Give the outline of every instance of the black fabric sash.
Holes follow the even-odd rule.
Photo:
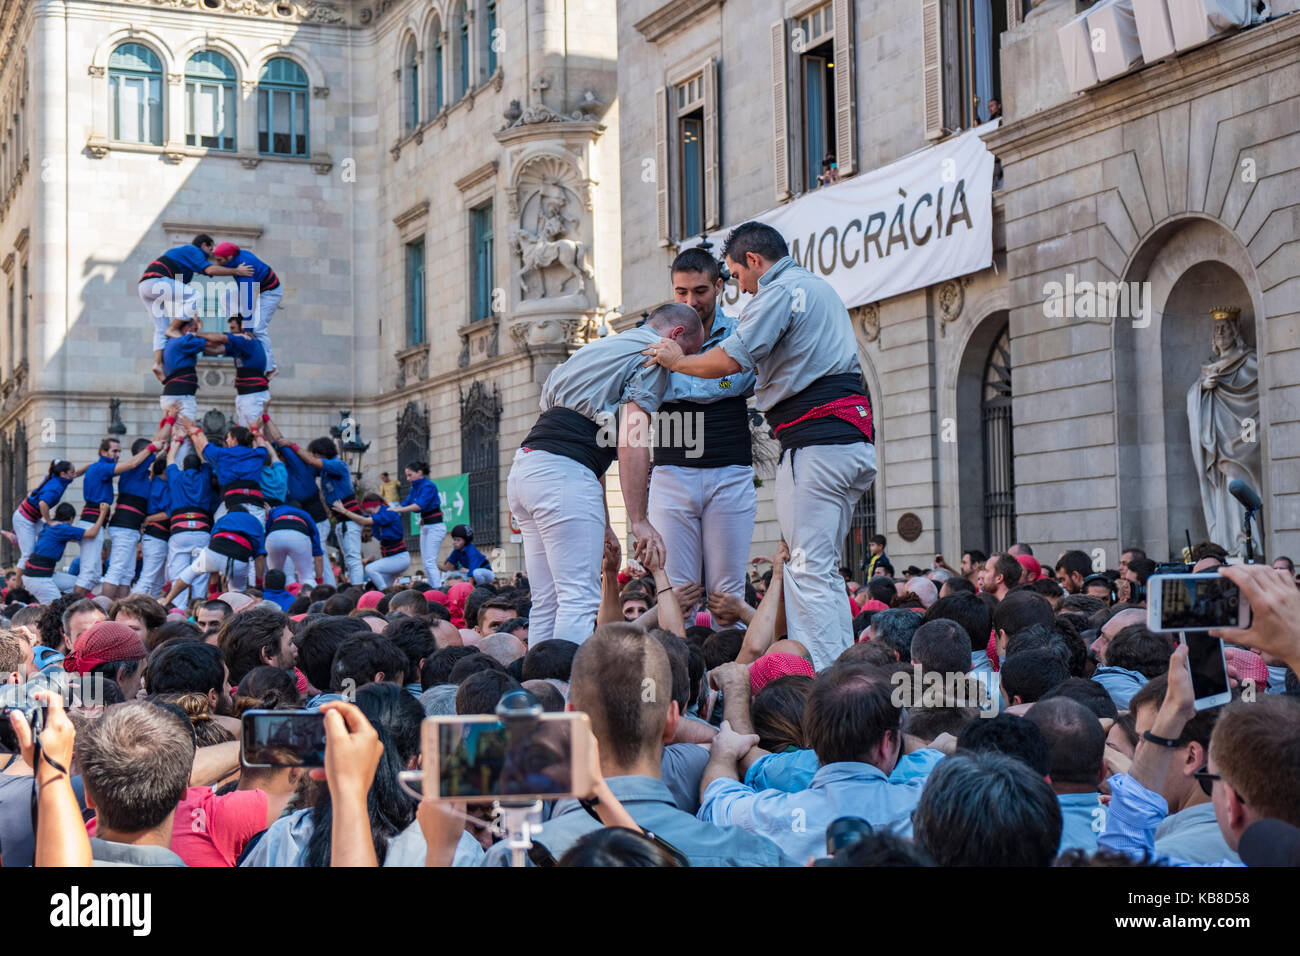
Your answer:
[[[598,445],[599,425],[581,414],[566,408],[552,408],[542,413],[520,447],[532,450],[541,450],[570,458],[589,468],[599,480],[617,457],[617,443],[605,448]]]
[[[752,444],[748,423],[748,410],[745,398],[737,396],[710,403],[680,401],[663,404],[654,418],[656,426],[655,464],[694,468],[712,468],[736,465],[752,466]],[[693,449],[687,446],[682,437],[688,433],[684,424],[688,416],[703,416],[692,420],[689,433],[696,444]],[[666,438],[681,444],[658,444]],[[702,452],[697,457],[690,457],[687,452]],[[702,428],[695,426],[694,422],[702,422]]]

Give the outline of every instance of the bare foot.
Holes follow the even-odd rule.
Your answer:
[[[18,544],[16,534],[10,531],[4,530],[0,530],[0,537],[2,537],[13,546],[17,546]]]
[[[182,336],[181,330],[185,323],[185,320],[173,319],[164,335],[169,338],[178,338]]]

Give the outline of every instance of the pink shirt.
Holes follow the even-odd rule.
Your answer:
[[[211,787],[191,787],[178,805],[174,821],[171,848],[190,867],[233,867],[249,841],[267,827],[268,804],[266,794],[260,790],[237,790],[222,796],[215,796]]]

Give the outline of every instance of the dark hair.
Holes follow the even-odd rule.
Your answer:
[[[958,753],[978,753],[993,751],[1019,759],[1040,776],[1046,776],[1050,769],[1050,747],[1040,729],[1035,725],[1019,717],[1003,713],[990,718],[979,718],[966,725],[958,736],[957,749]]]
[[[240,713],[244,709],[290,709],[298,707],[301,699],[294,676],[284,669],[264,665],[251,669],[236,688],[235,710]]]
[[[228,437],[233,438],[237,445],[244,447],[253,447],[253,436],[251,431],[247,427],[236,425],[230,427],[227,432]]]
[[[450,622],[450,612],[445,605],[437,601],[427,601],[427,609],[424,616],[430,620],[435,627],[438,620]]]
[[[1019,584],[1024,573],[1023,566],[1012,556],[1003,552],[999,552],[990,557],[994,563],[994,572],[1003,578],[1003,582],[1007,588],[1012,588]]]
[[[992,615],[992,627],[999,631],[1004,631],[1010,637],[1035,624],[1042,624],[1050,628],[1054,620],[1054,615],[1050,602],[1033,592],[1024,591],[1010,594],[998,604]]]
[[[450,676],[455,664],[462,658],[482,653],[473,647],[457,645],[441,648],[425,658],[425,663],[420,672],[420,682],[423,689],[427,690],[437,685],[451,683]]]
[[[593,732],[600,743],[601,757],[623,767],[654,754],[655,761],[660,760],[660,745],[670,705],[669,693],[663,692],[646,693],[646,688],[670,688],[672,684],[671,658],[658,641],[650,639],[642,629],[624,622],[603,624],[577,649],[571,674],[570,701],[573,707],[588,714]]]
[[[982,564],[987,561],[988,555],[980,549],[968,549],[962,552],[963,556],[969,555],[971,559],[971,564]]]
[[[487,669],[470,675],[461,682],[456,695],[456,714],[461,715],[494,714],[497,703],[506,693],[520,688],[521,684],[503,670]]]
[[[643,834],[623,827],[603,827],[586,834],[571,845],[560,858],[557,865],[561,867],[676,867],[689,864],[683,856],[682,861]]]
[[[356,603],[344,594],[336,593],[325,600],[323,607],[323,613],[332,616],[345,616],[355,609]]]
[[[1008,660],[1012,655],[1031,650],[1048,648],[1052,646],[1055,637],[1051,626],[1040,623],[1035,623],[1018,631],[1008,639],[1003,657]]]
[[[1173,651],[1173,644],[1167,634],[1152,632],[1144,624],[1132,624],[1123,628],[1114,636],[1106,647],[1105,658],[1107,665],[1139,672],[1149,679],[1168,672],[1169,658]]]
[[[885,535],[881,534],[875,534],[869,537],[869,542],[872,543],[877,544],[883,548],[887,547],[887,539]]]
[[[508,611],[512,616],[516,614],[515,602],[511,599],[500,595],[494,595],[478,605],[474,621],[475,625],[482,625],[484,612],[488,610]]]
[[[1146,584],[1150,576],[1155,573],[1157,563],[1144,556],[1135,559],[1129,563],[1128,567],[1137,576],[1139,584]]]
[[[289,618],[281,611],[265,607],[256,607],[228,617],[223,621],[218,632],[218,643],[230,672],[230,681],[237,685],[248,671],[265,663],[263,652],[273,659],[279,654],[284,630],[289,624]]]
[[[330,691],[339,693],[347,686],[345,682],[351,679],[353,687],[361,687],[375,681],[375,674],[382,673],[384,682],[401,683],[407,664],[402,651],[388,638],[372,633],[367,626],[365,634],[359,631],[346,637],[336,651],[330,669]]]
[[[1049,744],[1051,754],[1050,775],[1054,784],[1077,784],[1096,785],[1100,779],[1106,736],[1096,716],[1084,705],[1065,697],[1058,697],[1048,700],[1039,700],[1026,714],[1024,718],[1039,727]]]
[[[805,675],[791,674],[773,679],[762,687],[751,703],[751,721],[753,730],[759,737],[759,747],[772,753],[780,753],[791,747],[806,749],[803,728],[803,721],[807,700],[815,680]]]
[[[480,585],[475,587],[466,597],[464,605],[464,618],[467,627],[473,628],[478,622],[478,616],[480,608],[486,601],[490,600],[496,596],[495,591],[489,588]]]
[[[120,446],[121,442],[119,438],[110,435],[101,440],[98,449],[99,453],[102,454],[108,451],[114,443]]]
[[[716,631],[705,640],[701,648],[703,653],[707,669],[712,670],[728,662],[736,660],[744,641],[745,632],[735,628]]]
[[[869,665],[836,663],[822,672],[816,680],[805,705],[803,729],[805,743],[815,751],[821,765],[839,762],[868,762],[869,753],[878,746],[888,732],[899,733],[901,712],[892,703],[889,682],[885,672]]]
[[[421,473],[422,474],[427,476],[429,472],[429,464],[425,461],[414,461],[406,464],[404,467]]]
[[[408,588],[391,595],[389,599],[389,612],[409,607],[411,615],[420,616],[426,615],[429,611],[429,601],[421,591]]]
[[[685,638],[688,642],[701,647],[703,643],[713,632],[713,628],[702,625],[690,625],[685,628]]]
[[[880,601],[886,604],[891,604],[897,595],[897,588],[892,579],[884,576],[873,576],[866,583],[864,587],[871,599]]]
[[[747,253],[753,253],[770,262],[776,262],[789,254],[787,244],[779,232],[771,226],[757,221],[748,221],[733,228],[724,241],[723,252],[724,257],[734,262],[743,263]]]
[[[1037,648],[1022,651],[1013,656],[1008,656],[1001,669],[1002,685],[1010,699],[1018,696],[1022,703],[1032,703],[1039,700],[1045,692],[1071,676],[1065,662],[1060,655],[1050,648]]]
[[[1193,742],[1198,742],[1208,752],[1212,731],[1223,708],[1217,707],[1199,711],[1187,722],[1177,740],[1179,747],[1184,747]],[[1163,704],[1168,688],[1168,672],[1155,676],[1135,692],[1129,702],[1128,710],[1135,718],[1141,707],[1152,706],[1158,711]]]
[[[389,842],[415,820],[417,805],[398,785],[397,774],[410,766],[420,747],[420,726],[424,718],[423,708],[415,697],[400,687],[384,683],[366,685],[356,693],[356,704],[375,729],[383,746],[383,752],[367,797],[367,804],[377,859],[381,866],[385,860]],[[302,856],[302,865],[316,867],[330,866],[332,809],[328,787],[319,787],[312,815],[313,829]]]
[[[1118,715],[1116,705],[1104,687],[1096,682],[1082,677],[1072,676],[1047,690],[1039,699],[1040,702],[1060,697],[1068,698],[1079,703],[1099,718],[1115,719]],[[1130,709],[1134,706],[1130,701]]]
[[[477,652],[473,655],[465,655],[454,663],[447,679],[448,683],[458,684],[462,683],[469,677],[478,672],[489,670],[506,673],[506,667],[492,656],[483,653],[475,648],[471,648]]]
[[[672,678],[671,697],[679,704],[679,713],[685,713],[689,705],[691,691],[690,680],[690,644],[683,638],[661,628],[654,628],[649,632],[664,648],[668,655]]]
[[[970,650],[984,650],[988,645],[988,636],[993,627],[988,611],[988,606],[973,593],[969,594],[951,594],[934,602],[921,620],[927,624],[934,620],[953,620],[962,626],[970,643]]]
[[[670,268],[670,276],[679,272],[695,272],[704,273],[710,283],[715,283],[721,276],[721,265],[710,253],[699,247],[690,247],[679,253],[674,259]]]
[[[338,453],[338,449],[334,441],[330,437],[323,436],[312,440],[308,445],[308,451],[313,455],[320,458],[331,459],[337,457]]]
[[[1062,830],[1062,815],[1057,797],[1042,777],[1021,762],[995,753],[949,756],[938,765],[928,779],[913,817],[915,842],[941,866],[1049,866],[1056,857]],[[975,724],[988,724],[992,720],[975,720]]]
[[[390,623],[383,630],[383,636],[391,640],[404,655],[406,663],[404,670],[407,683],[413,683],[419,679],[422,663],[435,650],[432,632],[428,623],[420,617],[405,616],[398,620]]]
[[[1066,595],[1061,604],[1060,613],[1078,613],[1090,618],[1102,611],[1109,615],[1108,604],[1095,596],[1080,593]]]
[[[287,578],[284,571],[280,569],[270,569],[266,571],[264,579],[265,588],[271,590],[283,590],[287,583]]]
[[[894,833],[881,830],[867,834],[834,855],[828,865],[838,867],[931,867],[935,864],[915,843]]]
[[[219,699],[226,697],[229,689],[224,685],[225,671],[221,652],[211,644],[194,640],[179,640],[160,647],[149,657],[146,667],[148,688],[151,694],[195,692],[206,695],[210,690],[217,690]]]
[[[320,616],[314,619],[308,618],[302,622],[302,627],[295,639],[299,647],[297,665],[312,686],[319,690],[329,689],[331,682],[331,667],[337,650],[347,638],[371,630],[362,619]]]
[[[193,239],[191,244],[197,247],[200,247],[207,244],[213,244],[214,242],[213,238],[206,234],[198,234]]]
[[[75,469],[70,461],[57,460],[51,460],[47,474],[47,478],[59,475],[70,469]]]
[[[875,635],[874,640],[888,647],[898,655],[898,660],[907,663],[911,661],[911,644],[913,636],[922,624],[922,615],[906,608],[897,608],[878,612],[872,619],[871,626]]]
[[[1064,569],[1066,576],[1077,572],[1082,578],[1092,573],[1092,560],[1085,552],[1078,550],[1069,550],[1062,554],[1056,563],[1055,568],[1058,572]]]
[[[311,590],[309,595],[312,602],[325,602],[331,597],[338,593],[336,588],[327,584],[317,584]]]
[[[971,668],[971,653],[967,631],[956,621],[945,618],[937,618],[921,625],[912,635],[910,647],[910,661],[918,663],[927,671],[943,674],[951,673],[958,674],[968,673]]]
[[[955,576],[947,579],[940,586],[941,592],[945,586],[949,591],[949,596],[953,596],[957,594],[969,594],[973,595],[977,592],[975,585],[965,577]]]
[[[70,522],[75,518],[77,513],[75,507],[71,504],[67,502],[62,502],[57,505],[52,513],[53,519],[57,522]]]

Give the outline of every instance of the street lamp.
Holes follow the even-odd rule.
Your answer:
[[[355,484],[360,485],[362,477],[361,466],[364,455],[371,445],[361,441],[360,425],[351,416],[349,410],[340,410],[339,424],[330,428],[330,433],[338,442],[342,456],[353,476]]]

